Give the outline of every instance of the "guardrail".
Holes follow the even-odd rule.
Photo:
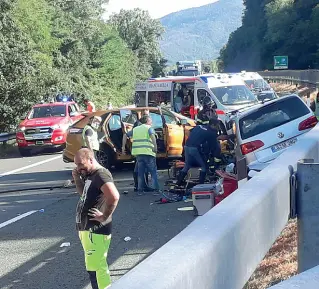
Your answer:
[[[260,75],[267,79],[277,80],[281,81],[285,81],[293,83],[306,83],[311,85],[314,87],[319,87],[319,70],[280,70],[276,71],[264,71],[258,72]]]
[[[257,175],[217,206],[203,216],[199,217],[178,235],[125,275],[113,285],[113,289],[129,288],[134,289],[144,288],[161,289],[191,289],[195,288],[206,289],[242,289],[279,235],[284,228],[289,218],[290,212],[290,172],[288,168],[291,164],[296,170],[297,162],[301,159],[310,159],[318,160],[319,125],[310,132],[302,136],[296,144],[287,150],[261,173]]]
[[[15,132],[13,133],[0,133],[0,143],[4,143],[4,144],[8,142],[10,140],[12,140],[16,138],[16,134]]]

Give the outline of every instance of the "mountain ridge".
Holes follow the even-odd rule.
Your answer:
[[[243,9],[243,5],[242,0],[221,0],[199,7],[191,8],[171,13],[159,19],[166,30],[160,43],[164,57],[168,59],[169,63],[173,63],[179,60],[191,60],[195,59],[208,60],[218,58],[220,49],[227,43],[230,33],[234,31],[241,25],[241,21]]]

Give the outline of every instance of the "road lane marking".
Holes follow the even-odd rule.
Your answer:
[[[63,157],[60,155],[49,159],[42,161],[17,169],[7,172],[0,174],[0,178],[22,171],[27,169],[41,165],[58,159]]]
[[[20,220],[37,212],[39,211],[37,210],[33,210],[35,211],[31,211],[18,216],[5,222],[1,223],[0,224],[0,229],[4,227]]]

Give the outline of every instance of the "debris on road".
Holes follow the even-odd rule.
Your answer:
[[[126,195],[128,194],[128,191],[124,191],[123,194]]]
[[[127,236],[129,237],[125,237],[124,240],[126,242],[127,242],[131,241],[131,237]]]
[[[40,209],[39,212],[43,213],[44,211],[44,209]]]
[[[70,247],[71,243],[70,245],[70,242],[64,242],[66,243],[62,243],[60,246],[60,248],[65,247]]]

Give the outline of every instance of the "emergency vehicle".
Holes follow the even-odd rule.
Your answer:
[[[59,102],[43,103],[34,105],[26,118],[22,118],[17,130],[16,139],[21,156],[27,156],[31,155],[33,149],[38,148],[55,148],[64,147],[66,143],[67,131],[70,126],[84,117],[81,113],[78,105],[74,102]]]
[[[269,84],[265,81],[261,75],[256,72],[249,72],[243,71],[237,74],[237,75],[241,77],[249,88],[253,91],[267,91],[272,90],[272,89]]]
[[[227,131],[229,130],[226,125],[227,121],[226,113],[252,106],[258,103],[258,99],[249,89],[241,77],[236,75],[222,74],[206,74],[193,77],[174,77],[152,78],[145,82],[136,84],[135,103],[136,107],[153,106],[164,106],[172,110],[177,113],[180,113],[192,119],[196,119],[198,113],[202,106],[203,101],[207,96],[213,101],[217,114],[224,125]],[[186,98],[188,100],[186,105],[184,99]]]

